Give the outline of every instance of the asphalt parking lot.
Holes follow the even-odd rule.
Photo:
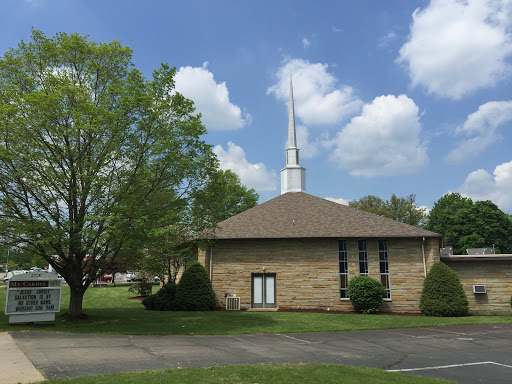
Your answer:
[[[512,375],[512,324],[497,325],[463,326],[372,331],[363,331],[324,333],[242,335],[230,336],[183,336],[99,335],[28,332],[11,333],[16,344],[34,365],[48,379],[130,371],[150,370],[180,367],[203,367],[266,363],[297,363],[302,362],[343,364],[353,366],[365,366],[409,374],[453,380],[462,383],[510,383]]]

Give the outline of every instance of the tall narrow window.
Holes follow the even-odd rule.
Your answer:
[[[389,267],[388,250],[386,240],[378,240],[379,265],[380,269],[380,278],[381,282],[386,290],[386,294],[384,298],[391,299],[391,295],[389,275]]]
[[[368,276],[369,275],[368,264],[368,254],[366,240],[358,240],[359,268],[359,274]]]
[[[347,249],[346,240],[338,240],[339,264],[340,286],[340,298],[348,298],[347,290],[348,284],[348,254]]]

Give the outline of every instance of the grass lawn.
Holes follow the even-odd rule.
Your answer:
[[[512,323],[512,316],[472,316],[456,318],[441,318],[418,316],[366,315],[319,313],[269,312],[231,312],[223,311],[201,312],[170,312],[146,311],[139,300],[129,300],[134,294],[129,292],[127,285],[105,287],[91,288],[87,290],[84,300],[84,312],[89,315],[89,320],[66,320],[57,314],[54,327],[9,326],[7,317],[4,313],[6,290],[5,286],[0,287],[0,331],[8,330],[13,331],[25,330],[82,333],[135,334],[187,335],[211,335],[234,334],[322,332],[440,326],[451,325]],[[70,291],[66,285],[62,290],[61,314],[67,311]],[[157,291],[157,285],[152,290]]]
[[[156,384],[162,383],[185,384],[205,383],[210,384],[228,384],[232,383],[242,384],[249,383],[298,384],[302,383],[307,384],[318,382],[323,383],[337,383],[350,384],[363,383],[382,384],[386,383],[407,384],[429,384],[454,383],[449,381],[412,376],[361,367],[351,367],[340,365],[314,364],[282,364],[278,365],[256,365],[204,368],[173,369],[158,371],[147,371],[135,373],[124,373],[112,375],[102,375],[49,381],[53,384],[141,384],[149,383]]]

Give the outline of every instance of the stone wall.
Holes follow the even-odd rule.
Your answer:
[[[337,310],[352,310],[349,299],[340,299],[339,288],[338,255],[337,239],[265,239],[263,240],[218,240],[212,251],[208,249],[199,249],[198,260],[210,271],[210,254],[212,258],[212,284],[221,306],[225,306],[225,296],[235,294],[241,298],[241,308],[251,307],[251,273],[268,273],[276,273],[276,305],[281,308],[319,308]],[[392,299],[383,305],[382,311],[418,312],[424,277],[424,268],[422,252],[422,239],[392,239],[387,239]],[[367,239],[369,273],[371,277],[379,279],[379,264],[377,246],[377,239]],[[346,239],[348,248],[349,278],[358,274],[358,258],[357,239]],[[439,260],[439,243],[437,239],[426,239],[425,244],[426,271],[434,262]]]
[[[473,260],[475,261],[451,261],[445,263],[456,272],[460,279],[468,299],[470,309],[475,310],[498,311],[511,311],[510,303],[512,292],[512,261]],[[472,288],[473,284],[485,285],[487,294],[474,294]]]

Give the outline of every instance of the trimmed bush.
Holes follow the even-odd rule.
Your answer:
[[[152,294],[152,284],[148,282],[143,281],[135,283],[130,286],[129,291],[130,292],[134,292],[137,296],[142,297],[146,297]]]
[[[377,313],[379,307],[382,303],[386,292],[384,286],[377,280],[368,276],[355,276],[349,281],[348,288],[348,295],[355,310],[366,314]]]
[[[420,309],[422,313],[429,316],[447,317],[466,316],[469,312],[469,307],[467,298],[459,278],[455,272],[444,263],[439,262],[434,264],[425,278],[423,290],[420,302]]]
[[[206,270],[200,263],[196,262],[191,264],[184,272],[176,288],[176,297],[175,301],[177,310],[190,311],[201,311],[212,310],[217,306],[216,297]]]
[[[147,310],[160,310],[160,298],[155,294],[156,295],[152,295],[145,297],[142,301],[142,303]]]
[[[152,295],[145,298],[142,303],[147,310],[169,311],[176,310],[175,305],[176,285],[174,281],[170,280],[160,288],[156,295]]]

